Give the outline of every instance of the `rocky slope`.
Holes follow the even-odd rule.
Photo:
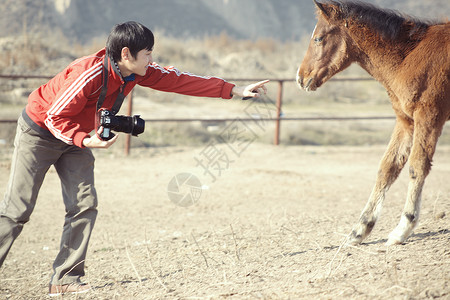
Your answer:
[[[216,35],[224,32],[233,37],[244,39],[254,39],[266,37],[282,40],[298,39],[304,34],[308,34],[314,26],[315,18],[314,14],[313,1],[307,0],[182,0],[134,0],[130,1],[108,0],[42,0],[38,1],[28,0],[0,0],[0,7],[5,14],[0,19],[1,32],[0,37],[20,34],[24,32],[31,33],[51,31],[61,32],[71,40],[84,43],[89,42],[92,38],[106,35],[114,24],[128,20],[134,20],[144,23],[150,28],[175,37],[202,37],[206,35]],[[446,0],[423,1],[419,0],[368,0],[368,1],[386,8],[396,9],[406,13],[428,18],[445,17],[450,17],[450,2]]]

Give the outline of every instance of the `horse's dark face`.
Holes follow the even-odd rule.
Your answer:
[[[346,68],[352,63],[349,53],[352,41],[345,27],[345,22],[340,25],[334,25],[330,23],[322,12],[318,12],[318,22],[311,37],[310,43],[304,58],[297,72],[297,82],[300,87],[307,91],[314,91],[333,76]]]

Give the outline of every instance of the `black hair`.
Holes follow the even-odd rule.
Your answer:
[[[151,51],[153,50],[154,42],[154,36],[151,30],[139,23],[133,21],[129,21],[124,23],[116,24],[112,29],[108,37],[106,44],[106,51],[110,57],[114,59],[114,61],[119,62],[121,59],[121,51],[124,47],[128,47],[133,58],[136,58],[138,52],[144,49]]]

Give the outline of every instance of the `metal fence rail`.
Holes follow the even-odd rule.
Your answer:
[[[272,82],[278,83],[276,106],[277,111],[276,118],[258,118],[257,120],[260,121],[276,122],[276,125],[274,137],[274,144],[279,146],[280,129],[281,121],[340,121],[363,120],[379,120],[394,119],[394,117],[381,117],[377,116],[369,117],[281,117],[283,94],[283,86],[285,82],[294,82],[294,80],[290,78],[276,78],[272,79],[268,78],[230,78],[226,81],[233,82],[256,82],[268,79]],[[201,118],[175,118],[171,119],[144,119],[148,122],[193,122],[197,121],[206,122],[222,122],[233,121],[236,119],[228,118],[213,119]],[[17,79],[50,79],[54,76],[42,75],[10,75],[0,74],[0,79],[8,79],[12,80]],[[373,81],[373,79],[368,77],[363,78],[333,78],[329,81]],[[127,96],[128,100],[127,115],[132,116],[133,98],[133,91]],[[128,155],[130,150],[131,136],[127,134],[125,144],[125,154]],[[18,120],[6,119],[0,120],[0,123],[14,123]],[[255,118],[239,118],[240,121],[248,122],[255,121]]]

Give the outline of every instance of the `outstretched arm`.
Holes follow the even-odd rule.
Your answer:
[[[205,97],[229,99],[235,96],[245,98],[249,97],[251,98],[260,96],[262,92],[266,93],[265,84],[270,80],[266,80],[245,86],[237,86],[218,77],[207,77],[195,75],[190,73],[182,72],[173,67],[162,67],[155,63],[148,66],[147,73],[142,80],[137,84],[166,92],[173,92],[185,95]]]

